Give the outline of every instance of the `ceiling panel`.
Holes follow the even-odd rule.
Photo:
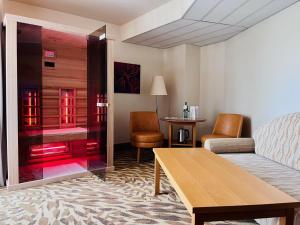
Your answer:
[[[155,43],[165,41],[169,39],[170,39],[187,34],[188,33],[194,32],[198,30],[202,29],[211,25],[211,23],[201,22],[194,22],[193,24],[183,27],[182,27],[178,29],[164,34],[165,35],[158,36],[156,37],[143,42],[143,44],[147,45],[151,45]]]
[[[195,2],[181,20],[175,22],[158,28],[135,37],[127,41],[157,48],[167,48],[183,44],[191,44],[201,46],[226,40],[259,22],[299,1],[299,0],[196,0]]]
[[[248,27],[252,26],[265,19],[290,6],[298,1],[299,0],[276,0],[257,11],[255,13],[248,17],[238,23],[238,25]]]
[[[223,29],[227,27],[226,25],[217,24],[213,24],[209,26],[199,30],[181,35],[174,38],[168,39],[168,40],[157,43],[155,44],[160,44],[158,45],[163,46],[167,44],[177,44],[188,43],[189,40],[197,37],[201,35],[209,34],[210,33]]]
[[[215,22],[220,22],[220,21],[228,16],[236,10],[242,6],[250,0],[224,0],[219,4],[208,14],[203,18],[204,21]]]
[[[221,22],[226,24],[235,25],[239,23],[240,21],[249,16],[255,12],[268,4],[269,4],[274,0],[249,0],[249,1],[237,10],[221,21]]]
[[[203,46],[211,44],[213,44],[227,40],[232,37],[239,33],[240,32],[232,32],[234,33],[229,33],[224,35],[218,36],[211,38],[205,40],[200,42],[194,43],[192,44],[199,46]]]
[[[190,43],[190,40],[199,37],[199,36],[209,34],[225,28],[229,26],[228,25],[216,24],[211,24],[211,25],[202,29],[192,32],[182,35],[178,36],[174,38],[154,44],[154,46],[158,46],[161,47],[167,45],[178,45],[186,43]]]
[[[188,19],[197,20],[201,20],[215,7],[220,3],[223,1],[221,0],[197,0],[190,9],[185,15],[184,18]]]
[[[179,28],[187,26],[196,22],[189,20],[187,20],[181,19],[174,22],[170,23],[158,28],[154,29],[143,34],[130,39],[129,38],[130,42],[135,43],[139,43],[149,39],[157,37],[169,32],[179,29]]]
[[[219,36],[224,36],[228,34],[241,32],[241,31],[245,29],[246,28],[237,27],[233,26],[229,26],[229,27],[224,28],[220,30],[216,30],[216,31],[204,34],[199,35],[199,36],[188,40],[187,43],[192,44],[199,42],[204,41],[208,39],[213,38]]]

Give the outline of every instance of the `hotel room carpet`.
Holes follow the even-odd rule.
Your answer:
[[[22,190],[9,192],[4,189],[0,189],[0,225],[21,225],[29,224],[48,225],[71,224],[77,225],[86,224],[91,225],[96,224],[115,225],[131,224],[129,225],[148,224],[166,224],[179,225],[191,223],[191,218],[184,206],[180,201],[174,190],[169,184],[165,175],[162,179],[162,190],[164,194],[154,197],[152,193],[153,183],[153,153],[144,151],[142,155],[143,162],[138,165],[135,161],[135,151],[117,151],[115,164],[116,170],[106,174],[97,174],[84,177]],[[228,225],[226,224],[239,225],[255,225],[255,222],[247,221],[240,221],[232,222],[225,221],[208,224]]]

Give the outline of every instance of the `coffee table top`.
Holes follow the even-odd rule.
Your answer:
[[[258,210],[267,207],[271,209],[296,208],[300,207],[300,202],[287,194],[281,191],[229,161],[203,148],[156,148],[154,150],[155,156],[168,178],[172,185],[190,213],[233,212],[231,211],[241,212],[244,210]]]

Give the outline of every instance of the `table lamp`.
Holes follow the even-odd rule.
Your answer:
[[[156,112],[158,112],[158,96],[162,96],[167,95],[167,91],[165,85],[165,84],[163,76],[155,76],[154,78],[153,76],[151,90],[150,94],[156,96]]]

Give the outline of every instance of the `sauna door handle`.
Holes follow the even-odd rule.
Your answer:
[[[108,107],[109,105],[109,103],[99,103],[99,102],[95,105],[98,107]]]

